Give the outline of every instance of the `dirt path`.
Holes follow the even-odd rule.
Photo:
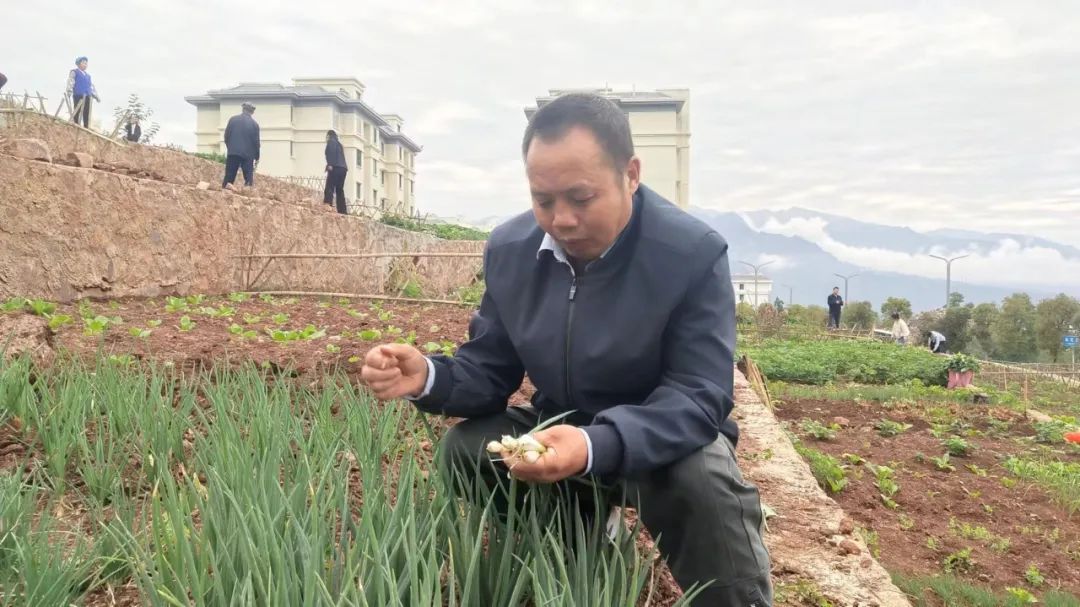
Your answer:
[[[740,447],[741,467],[748,478],[760,488],[764,503],[778,515],[768,520],[767,544],[773,559],[774,582],[789,604],[809,603],[815,599],[815,591],[835,605],[878,605],[884,607],[900,607],[910,605],[905,595],[892,584],[889,574],[870,554],[864,542],[854,533],[854,524],[834,501],[819,487],[808,466],[795,450],[773,413],[765,406],[741,373],[736,372],[735,406],[734,415],[741,429]]]

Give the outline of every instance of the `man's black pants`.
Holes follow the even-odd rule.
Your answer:
[[[840,311],[829,311],[829,328],[840,328],[840,323],[841,315]]]
[[[685,589],[710,583],[693,601],[693,606],[765,607],[772,604],[769,557],[763,541],[763,515],[757,489],[744,481],[736,464],[734,448],[726,437],[720,435],[715,442],[673,464],[629,478],[617,479],[609,499],[616,502],[621,495],[637,508],[641,519],[654,537],[659,536],[658,546],[679,584]],[[478,469],[489,487],[506,482],[505,471],[500,472],[487,463],[490,459],[484,446],[505,434],[518,435],[534,428],[538,422],[537,411],[529,407],[509,407],[505,413],[466,420],[452,427],[442,440],[439,464],[444,471],[473,475]],[[593,503],[594,489],[583,484],[563,482],[562,487],[582,503]]]
[[[91,111],[91,103],[92,97],[88,95],[84,96],[80,95],[74,95],[73,100],[74,122],[81,125],[86,128],[89,128],[90,115]],[[82,105],[80,106],[80,101]]]
[[[327,174],[326,184],[324,191],[324,203],[330,205],[336,195],[336,209],[339,214],[347,214],[346,201],[344,187],[347,171],[347,167],[334,166]]]
[[[254,160],[236,155],[228,155],[226,159],[225,170],[225,175],[222,184],[223,189],[228,184],[234,183],[238,170],[242,170],[245,186],[253,186],[254,168]]]

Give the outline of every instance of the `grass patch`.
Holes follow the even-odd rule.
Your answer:
[[[909,577],[898,573],[891,573],[894,584],[909,597],[914,607],[932,607],[943,604],[952,607],[1020,607],[1026,604],[1023,598],[1014,593],[1006,592],[996,593],[984,586],[970,583],[951,575]],[[1039,596],[1040,604],[1049,607],[1080,607],[1080,599],[1070,593],[1051,591]]]
[[[448,240],[486,241],[489,236],[489,232],[466,226],[446,223],[420,221],[409,217],[393,215],[385,215],[380,218],[381,223],[394,227],[411,231],[424,233]]]
[[[1048,490],[1060,504],[1073,514],[1080,510],[1080,464],[1063,462],[1056,460],[1036,460],[1011,456],[1002,463],[1003,467],[1011,473],[1022,479],[1034,482]]]
[[[804,445],[798,441],[794,441],[795,450],[809,463],[812,472],[821,487],[830,493],[838,493],[844,489],[848,483],[845,470],[838,460],[830,455]]]

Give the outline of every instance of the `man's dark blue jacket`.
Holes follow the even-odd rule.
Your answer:
[[[739,430],[728,416],[732,408],[735,307],[725,241],[717,232],[642,185],[634,195],[632,218],[612,248],[577,277],[547,249],[538,253],[544,234],[529,211],[495,228],[487,244],[484,260],[486,292],[470,326],[470,338],[453,357],[432,356],[435,378],[430,393],[415,404],[423,410],[459,417],[476,417],[504,412],[509,397],[520,387],[525,371],[537,389],[532,401],[544,417],[575,409],[574,422],[583,426],[593,444],[593,474],[627,476],[672,463],[713,442],[720,432],[736,442]]]
[[[251,160],[260,160],[260,132],[259,125],[250,114],[243,112],[230,118],[227,124],[223,137],[227,150],[227,155],[232,155]]]

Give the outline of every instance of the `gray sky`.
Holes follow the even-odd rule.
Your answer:
[[[691,199],[693,205],[738,211],[799,206],[917,229],[952,227],[1029,233],[1080,246],[1080,2],[775,2],[461,2],[278,0],[239,2],[125,0],[61,1],[28,3],[5,13],[0,62],[12,90],[31,89],[56,99],[75,55],[88,54],[95,82],[109,111],[136,91],[155,109],[163,128],[159,139],[193,147],[194,111],[181,97],[246,81],[286,82],[293,76],[355,75],[369,87],[365,98],[379,111],[404,115],[406,131],[425,148],[418,160],[417,194],[422,209],[443,215],[505,215],[528,206],[518,147],[525,120],[521,108],[550,88],[605,85],[643,88],[689,87],[692,95]]]

